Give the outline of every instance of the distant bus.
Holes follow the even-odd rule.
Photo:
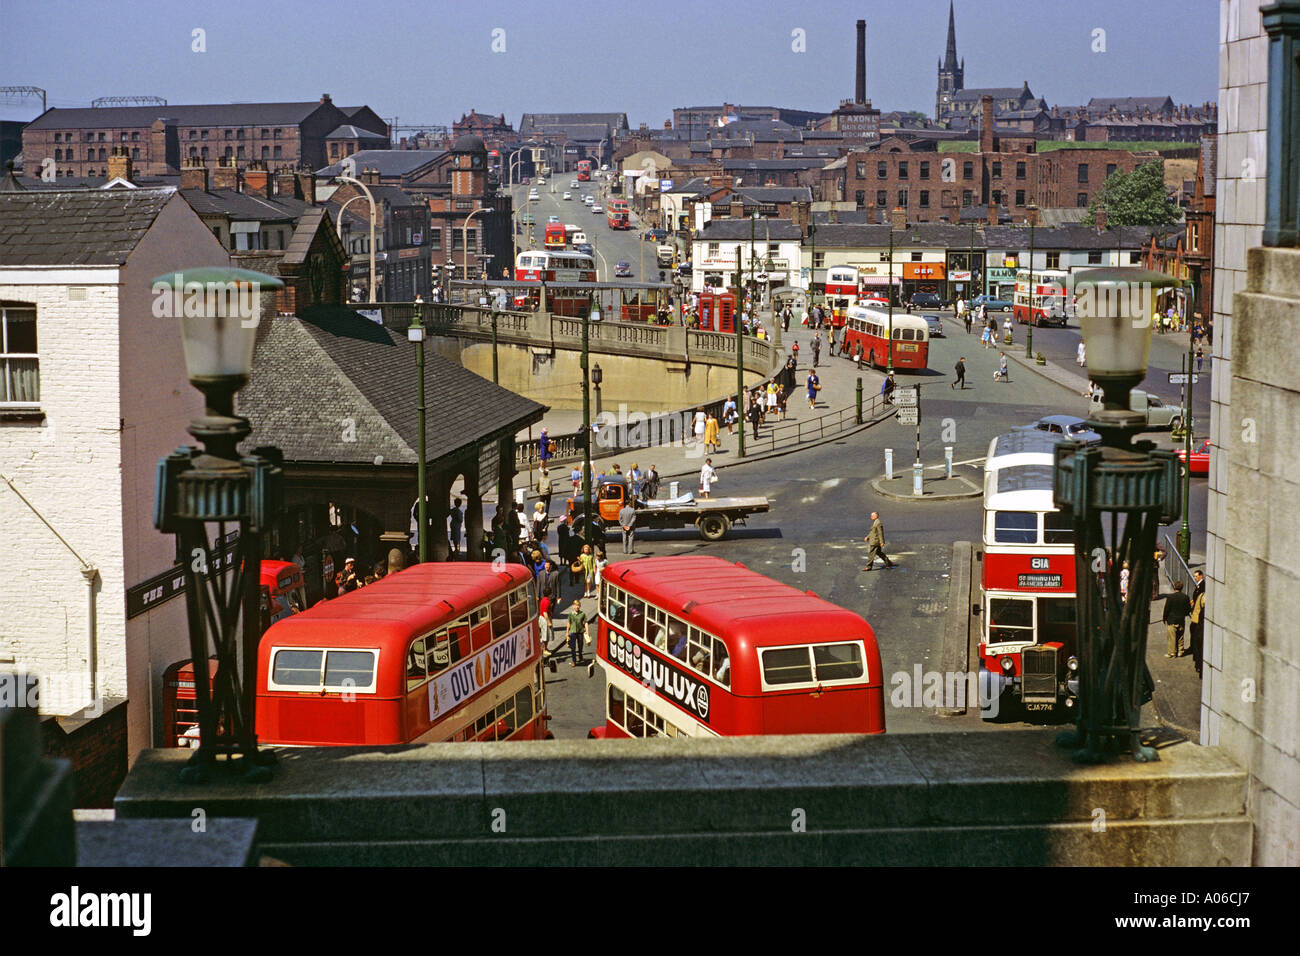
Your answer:
[[[610,199],[606,207],[607,223],[610,229],[621,230],[631,229],[627,200],[617,199]]]
[[[577,164],[577,180],[585,182],[590,181],[593,167],[593,162],[590,160],[579,160]]]
[[[860,615],[749,569],[716,557],[676,555],[610,564],[602,573],[599,601],[597,656],[607,678],[605,724],[592,729],[590,737],[697,737],[824,733],[884,733],[886,728],[880,655],[873,629]]]
[[[1022,270],[1017,273],[1013,305],[1013,314],[1017,323],[1026,324],[1032,321],[1034,326],[1053,325],[1064,326],[1073,307],[1068,304],[1067,283],[1068,273],[1060,270],[1034,270],[1033,276],[1032,302],[1030,292],[1030,274],[1028,270]]]
[[[864,360],[873,367],[915,370],[925,369],[928,365],[929,333],[927,324],[921,316],[895,312],[891,319],[886,311],[855,304],[848,309],[844,333],[847,354],[854,355],[860,344]],[[891,324],[893,339],[892,355],[889,347]]]
[[[521,565],[498,566],[487,562],[436,562],[417,565],[280,621],[266,631],[259,645],[256,680],[258,737],[265,743],[303,745],[388,745],[418,742],[538,739],[547,736],[536,589],[531,573]]]
[[[544,235],[544,245],[547,250],[563,250],[566,245],[566,229],[564,224],[558,223],[550,223],[546,225]]]

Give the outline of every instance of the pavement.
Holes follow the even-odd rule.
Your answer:
[[[982,496],[982,488],[974,481],[956,473],[946,478],[944,465],[926,466],[923,472],[921,496],[916,495],[914,489],[914,478],[911,465],[905,465],[891,478],[879,477],[871,481],[871,487],[877,493],[887,498],[913,501],[922,500],[931,501],[949,499],[973,498]]]

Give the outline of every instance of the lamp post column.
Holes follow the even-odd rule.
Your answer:
[[[1029,273],[1029,306],[1025,358],[1033,358],[1032,347],[1032,336],[1034,324],[1034,302],[1036,287],[1034,279],[1035,229],[1032,212],[1031,211],[1030,228]]]
[[[1186,365],[1185,404],[1183,410],[1182,426],[1184,430],[1184,463],[1181,486],[1182,522],[1177,537],[1177,546],[1184,563],[1190,564],[1191,534],[1189,523],[1190,491],[1190,471],[1192,448],[1192,402],[1194,375],[1194,307],[1195,285],[1189,282],[1186,287],[1185,312],[1188,322],[1188,351]]]
[[[737,447],[738,457],[745,458],[745,389],[743,369],[743,342],[742,329],[738,314],[733,311],[733,323],[736,341],[736,362],[737,384],[736,407],[739,420]],[[739,244],[736,248],[736,285],[738,293],[741,282],[742,270]],[[714,316],[720,330],[720,316]],[[720,306],[715,306],[715,313],[720,311]]]
[[[428,559],[427,469],[426,436],[425,361],[424,339],[425,331],[422,322],[422,298],[417,296],[413,320],[408,331],[408,340],[416,344],[417,394],[417,505],[418,537],[418,562],[425,563]]]

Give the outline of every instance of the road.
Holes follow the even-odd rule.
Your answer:
[[[904,468],[913,457],[915,430],[888,421],[848,439],[763,462],[722,466],[718,488],[727,495],[767,495],[772,509],[715,544],[699,540],[693,529],[643,532],[637,536],[637,550],[651,555],[705,553],[733,560],[864,615],[878,634],[887,689],[892,674],[936,669],[949,597],[949,568],[954,540],[980,541],[981,505],[979,498],[939,502],[897,501],[875,495],[868,480],[882,473],[885,447],[894,448],[895,461]],[[992,381],[998,352],[980,348],[976,334],[968,337],[954,321],[946,323],[957,334],[933,341],[929,373],[900,377],[900,384],[922,383],[922,460],[928,465],[942,462],[944,445],[952,445],[959,472],[978,480],[989,441],[1007,429],[1052,412],[1078,413],[1083,398],[1031,371],[1013,365],[1009,385]],[[556,674],[546,676],[553,730],[558,737],[585,738],[588,728],[603,723],[604,681],[598,667],[592,680],[562,658]],[[889,732],[978,731],[1020,727],[1016,724],[986,724],[973,712],[958,718],[939,717],[930,709],[888,707],[886,718]],[[861,572],[872,510],[880,511],[891,555],[901,567],[895,571]],[[1207,504],[1206,479],[1193,478],[1190,494],[1194,552],[1203,548]],[[949,388],[952,367],[962,354],[967,358],[969,388],[961,392]],[[610,561],[622,561],[619,544],[609,540]],[[1167,437],[1154,433],[1160,444],[1169,445]]]

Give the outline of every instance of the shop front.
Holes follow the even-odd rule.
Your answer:
[[[903,262],[902,293],[905,300],[917,293],[933,293],[944,301],[948,301],[945,263],[941,262]]]
[[[989,267],[987,271],[987,278],[985,291],[992,296],[1010,301],[1014,295],[1016,275],[1017,270],[1014,266],[1015,259],[1008,259],[1014,265]]]

